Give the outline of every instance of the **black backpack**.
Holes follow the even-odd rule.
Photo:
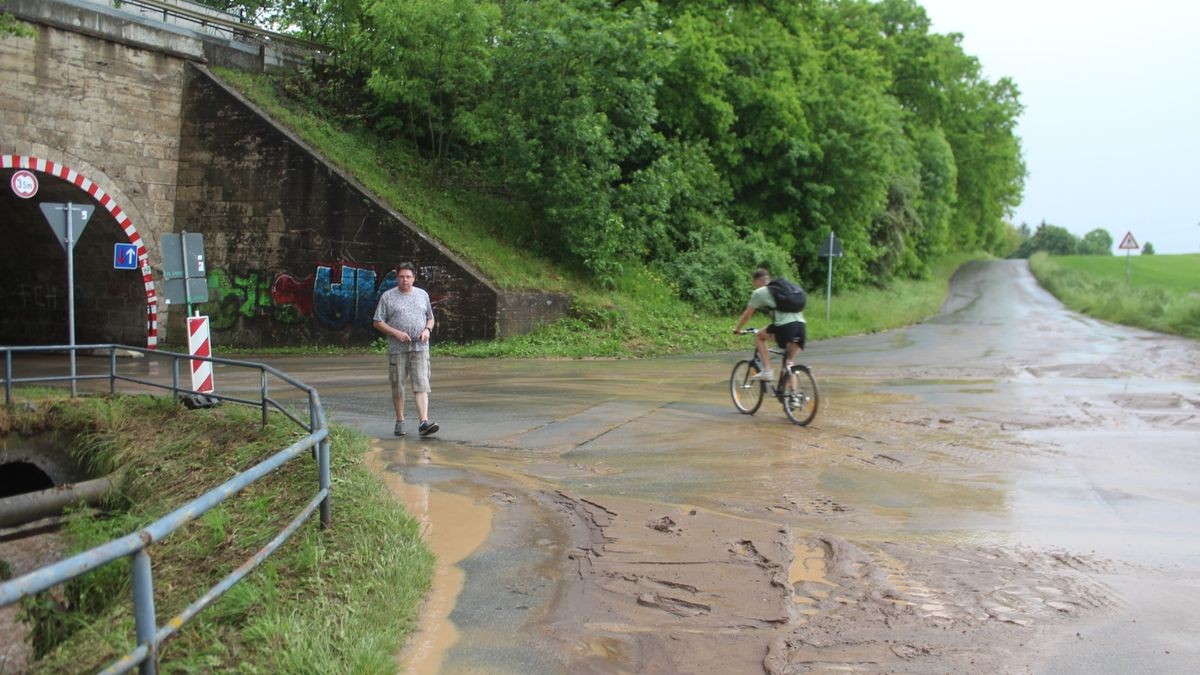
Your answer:
[[[767,286],[773,298],[778,311],[787,312],[799,312],[804,310],[807,300],[806,292],[798,285],[784,278],[775,278],[770,281]]]

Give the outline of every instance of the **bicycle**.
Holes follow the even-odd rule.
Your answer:
[[[736,409],[743,414],[753,415],[762,404],[764,393],[768,391],[781,402],[785,414],[791,422],[805,427],[815,418],[819,403],[818,387],[809,366],[795,363],[789,368],[781,368],[778,383],[751,379],[763,370],[756,349],[751,359],[736,362],[730,377],[730,392]],[[768,352],[781,356],[781,367],[786,361],[786,350],[770,347]],[[756,334],[759,329],[749,328],[742,333]]]

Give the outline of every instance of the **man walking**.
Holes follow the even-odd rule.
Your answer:
[[[423,437],[438,432],[439,426],[428,418],[429,376],[430,372],[429,339],[435,323],[431,302],[425,290],[415,287],[415,267],[406,261],[397,267],[397,286],[381,295],[374,317],[373,327],[388,337],[389,375],[395,412],[394,436],[404,436],[404,391],[406,381],[410,381],[420,422],[418,432]]]

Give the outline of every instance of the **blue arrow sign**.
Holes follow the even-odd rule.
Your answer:
[[[138,269],[138,264],[137,245],[129,243],[116,243],[114,250],[114,269],[120,269],[133,270]]]

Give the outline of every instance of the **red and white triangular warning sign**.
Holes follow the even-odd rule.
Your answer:
[[[1127,232],[1123,239],[1119,245],[1118,248],[1122,250],[1134,250],[1140,248],[1133,236],[1131,232]]]
[[[209,318],[205,316],[187,317],[189,355],[211,358],[211,350],[209,324]],[[201,393],[210,393],[214,391],[213,371],[212,362],[199,360],[191,360],[192,390]]]

